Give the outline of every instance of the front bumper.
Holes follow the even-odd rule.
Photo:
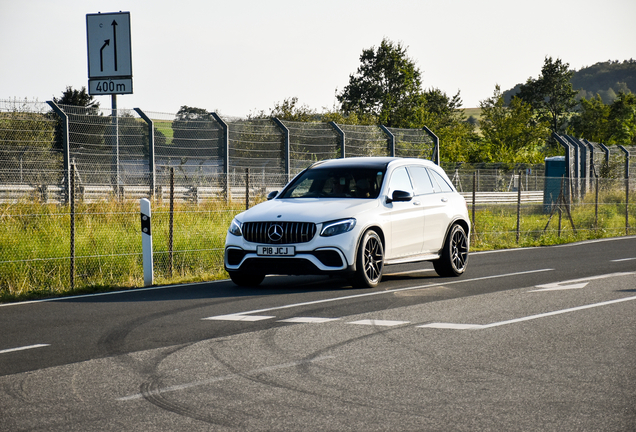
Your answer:
[[[294,256],[258,256],[255,251],[245,250],[235,246],[228,246],[225,250],[224,262],[226,271],[230,272],[235,271],[258,274],[314,275],[348,273],[353,272],[353,265],[348,263],[346,258],[342,251],[337,248],[330,247],[307,251],[297,251]]]

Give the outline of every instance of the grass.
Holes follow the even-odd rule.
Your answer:
[[[0,222],[3,228],[0,234],[0,302],[24,300],[138,287],[143,286],[143,273],[139,209],[137,201],[123,202],[111,201],[77,205],[75,213],[75,290],[70,290],[70,212],[68,206],[25,202],[0,205]],[[169,264],[169,203],[153,202],[152,222],[155,284],[169,284],[222,279],[228,277],[223,268],[223,247],[227,228],[234,215],[241,211],[244,204],[240,202],[227,204],[223,201],[210,201],[200,204],[179,202],[175,204],[172,275]],[[598,207],[591,198],[570,207],[576,231],[572,229],[566,214],[562,214],[562,229],[558,231],[558,214],[554,215],[546,230],[549,215],[544,212],[542,205],[524,205],[521,212],[520,234],[518,243],[516,237],[516,205],[477,207],[471,249],[482,250],[550,245],[599,238],[625,235],[625,211],[624,194],[619,191],[607,191],[601,194]],[[636,205],[630,204],[630,226],[636,226],[635,214]]]
[[[81,204],[76,207],[75,264],[75,290],[70,291],[70,212],[68,206],[62,207],[56,205],[24,203],[0,206],[0,217],[3,228],[0,241],[0,301],[20,300],[143,286],[143,273],[139,211],[138,203],[110,201],[96,204]],[[223,249],[226,230],[233,216],[241,210],[240,206],[216,202],[209,202],[200,205],[176,203],[174,216],[173,265],[172,276],[169,271],[169,208],[167,203],[154,203],[152,221],[155,282],[159,284],[209,280],[225,277],[223,269]]]

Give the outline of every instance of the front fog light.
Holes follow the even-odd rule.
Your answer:
[[[333,236],[348,232],[352,230],[355,226],[356,220],[352,218],[348,219],[340,220],[325,223],[320,235],[326,237]]]

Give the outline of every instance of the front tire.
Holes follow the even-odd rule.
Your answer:
[[[451,229],[446,239],[440,259],[433,261],[434,267],[439,276],[458,276],[464,273],[467,265],[469,248],[469,241],[463,228],[459,224],[455,224]]]
[[[353,280],[354,287],[369,288],[375,287],[380,283],[382,276],[384,261],[384,252],[382,242],[378,234],[372,230],[368,230],[363,236],[357,253],[356,274]]]
[[[232,281],[237,285],[241,287],[255,287],[259,285],[264,279],[265,275],[256,274],[252,274],[241,272],[230,272],[229,274]]]

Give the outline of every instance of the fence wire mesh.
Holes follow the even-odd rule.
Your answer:
[[[0,101],[0,258],[0,299],[19,293],[39,291],[58,293],[70,288],[69,268],[71,259],[71,218],[75,226],[75,287],[116,286],[139,286],[143,283],[138,199],[152,199],[156,281],[161,283],[182,280],[208,279],[223,276],[223,245],[227,227],[235,214],[266,199],[267,194],[287,184],[286,159],[292,176],[315,161],[342,156],[342,136],[331,123],[281,122],[287,132],[271,119],[244,120],[226,119],[220,121],[212,115],[189,116],[159,113],[144,113],[154,123],[152,129],[138,111],[61,106],[68,119],[68,161],[75,169],[74,210],[65,197],[65,163],[61,118],[45,103],[21,101]],[[547,236],[562,236],[564,241],[633,233],[636,195],[633,175],[625,181],[626,169],[635,164],[636,148],[628,147],[629,160],[617,146],[609,147],[609,163],[605,164],[606,153],[600,144],[592,143],[590,168],[604,166],[603,178],[588,180],[580,193],[573,193],[576,182],[568,182],[565,190],[547,191],[554,178],[545,178],[545,166],[442,163],[457,189],[465,196],[471,211],[475,208],[473,248],[509,247],[518,234],[520,245],[540,245]],[[344,133],[345,156],[384,156],[390,154],[393,136],[396,156],[433,158],[434,141],[424,130],[380,128],[373,126],[335,125]],[[151,188],[152,166],[155,174],[155,188]],[[560,194],[567,198],[564,203],[557,203]],[[522,222],[517,234],[517,212]],[[171,218],[173,222],[173,238],[169,237]]]
[[[145,194],[115,198],[111,195],[96,199],[81,195],[80,187],[74,193],[75,206],[48,203],[34,196],[0,203],[0,223],[3,228],[0,238],[0,299],[26,292],[67,293],[70,286],[71,241],[74,241],[74,285],[75,290],[101,286],[130,287],[143,286],[143,271],[138,198]],[[626,181],[618,179],[599,179],[597,194],[596,182],[584,198],[567,200],[567,184],[549,194],[545,193],[547,178],[511,174],[503,183],[510,183],[511,189],[506,191],[484,190],[486,184],[500,184],[502,176],[482,176],[482,191],[476,191],[475,173],[471,179],[466,177],[463,194],[467,202],[473,225],[472,249],[487,249],[520,245],[528,246],[621,235],[633,233],[636,226],[636,182],[629,183],[629,205],[626,205]],[[209,175],[203,175],[194,182],[202,185],[195,195],[192,189],[178,186],[180,173],[174,169],[174,184],[164,183],[160,185],[164,193],[152,199],[152,223],[155,281],[160,284],[188,280],[208,280],[223,277],[223,248],[228,225],[237,213],[266,199],[267,192],[281,186],[280,178],[250,171],[243,173],[243,185],[248,191],[245,199],[228,201],[220,194],[204,194],[201,189],[214,187]],[[519,216],[520,226],[515,225]]]

